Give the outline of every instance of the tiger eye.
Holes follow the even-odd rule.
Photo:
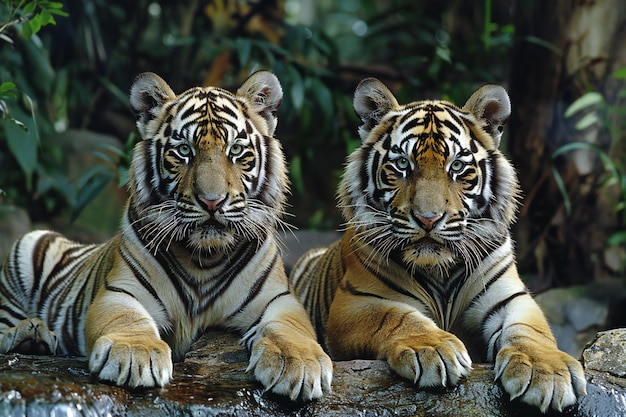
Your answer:
[[[176,148],[178,152],[181,156],[186,157],[190,156],[192,153],[192,147],[187,144],[181,144]]]
[[[242,145],[238,144],[233,144],[230,149],[230,151],[231,155],[236,156],[242,153],[244,149],[244,148]]]
[[[465,164],[463,161],[459,160],[454,160],[450,166],[450,171],[457,173],[461,171],[465,166]]]
[[[404,170],[408,168],[410,164],[408,159],[404,157],[399,157],[395,162],[395,164],[399,169]]]

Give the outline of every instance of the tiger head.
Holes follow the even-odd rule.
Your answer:
[[[130,103],[137,115],[137,127],[143,139],[135,147],[131,166],[129,220],[150,250],[176,242],[182,242],[192,251],[198,253],[222,252],[243,239],[262,241],[279,223],[288,188],[284,156],[279,142],[273,136],[277,123],[276,111],[282,101],[282,89],[276,75],[262,70],[250,76],[235,94],[216,87],[194,87],[177,96],[163,79],[152,73],[143,73],[136,78],[131,88]]]
[[[354,240],[366,244],[384,259],[395,256],[412,269],[446,271],[453,265],[475,265],[507,237],[517,209],[519,188],[515,171],[498,149],[503,127],[510,114],[510,102],[506,91],[498,85],[485,85],[471,96],[462,109],[446,101],[421,101],[400,105],[394,96],[380,81],[371,78],[361,81],[354,94],[354,108],[363,123],[358,130],[363,144],[348,157],[346,169],[338,190],[339,203],[348,226],[355,230]]]

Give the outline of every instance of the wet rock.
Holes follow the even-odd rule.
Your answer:
[[[80,358],[38,357],[19,355],[0,355],[0,416],[150,416],[285,416],[478,416],[511,417],[540,415],[537,411],[516,401],[510,402],[500,385],[493,382],[494,374],[491,365],[475,365],[474,371],[457,386],[451,389],[420,390],[395,375],[383,361],[369,360],[356,360],[335,363],[333,391],[320,400],[309,403],[293,403],[283,397],[263,392],[262,388],[246,370],[248,354],[240,347],[236,336],[219,332],[209,332],[196,342],[184,362],[175,364],[174,381],[163,389],[136,390],[132,391],[98,382],[88,374],[86,361]],[[603,372],[589,369],[586,374],[589,381],[588,395],[560,415],[582,417],[591,416],[626,416],[626,390]]]
[[[616,329],[598,333],[593,342],[584,350],[582,358],[586,369],[608,373],[613,376],[621,379],[626,387],[626,329]]]

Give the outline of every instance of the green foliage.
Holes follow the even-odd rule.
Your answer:
[[[565,118],[573,118],[579,116],[574,125],[577,130],[582,131],[589,128],[598,127],[609,133],[608,134],[611,144],[621,144],[626,138],[626,122],[623,117],[626,113],[626,106],[611,105],[600,92],[590,91],[572,102],[564,112]],[[599,183],[599,188],[615,187],[617,197],[613,204],[615,210],[619,217],[619,229],[610,234],[607,242],[608,246],[626,246],[626,167],[623,162],[624,158],[612,156],[599,146],[585,142],[574,142],[559,147],[552,155],[553,161],[558,157],[569,152],[584,150],[594,153],[600,160],[603,168],[606,173],[604,180]],[[553,164],[552,172],[562,196],[567,216],[571,215],[573,209],[568,192],[559,172]],[[619,80],[626,80],[626,67],[614,72],[613,77]],[[626,88],[618,92],[618,97],[626,98]],[[618,120],[617,125],[611,120]],[[617,152],[623,151],[617,148]]]
[[[19,15],[19,19],[23,21],[22,32],[23,36],[28,40],[33,35],[38,33],[45,25],[57,25],[53,15],[66,17],[69,15],[61,9],[63,6],[61,2],[51,1],[21,1],[17,2],[9,0],[4,0],[15,13],[15,15]]]

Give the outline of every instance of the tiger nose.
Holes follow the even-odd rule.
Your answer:
[[[417,221],[424,230],[428,231],[432,230],[437,222],[443,217],[443,213],[423,212],[425,213],[415,213],[414,215]]]
[[[198,196],[198,199],[205,209],[211,212],[214,212],[222,205],[226,198],[226,196],[222,196],[212,195],[206,194],[208,195],[202,195]]]

